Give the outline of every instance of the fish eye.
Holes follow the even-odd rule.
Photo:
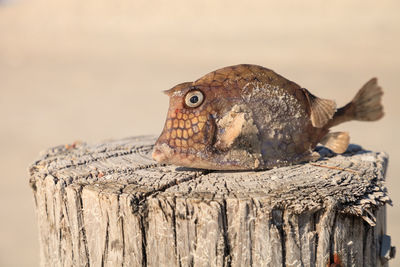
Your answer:
[[[197,107],[201,105],[204,99],[204,96],[202,92],[198,90],[192,90],[187,93],[185,99],[185,104],[189,107],[193,108]]]

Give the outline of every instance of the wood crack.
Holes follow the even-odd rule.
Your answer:
[[[227,210],[227,205],[226,200],[223,200],[223,202],[221,206],[222,224],[223,234],[224,242],[225,246],[223,258],[224,258],[224,265],[222,266],[231,267],[231,246],[229,242],[228,229],[228,222],[227,215],[228,217]]]
[[[104,248],[103,250],[101,264],[102,262],[102,267],[104,267],[106,262],[107,262],[107,257],[109,249],[108,250],[109,240],[109,226],[110,228],[109,219],[107,215],[107,222],[105,231]]]
[[[141,239],[142,240],[141,245],[141,246],[142,266],[145,267],[147,266],[147,246],[146,229],[147,227],[145,222],[146,222],[145,218],[147,218],[146,212],[147,213],[148,213],[146,209],[144,210],[146,210],[143,214],[139,215],[140,221],[140,226],[139,224],[140,229]]]
[[[77,215],[78,225],[82,227],[79,228],[79,234],[82,235],[82,242],[84,246],[85,258],[85,266],[90,267],[89,255],[88,242],[86,232],[85,223],[83,213],[83,206],[82,193],[83,187],[79,186],[76,191],[76,195],[78,199]]]

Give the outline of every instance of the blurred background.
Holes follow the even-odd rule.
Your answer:
[[[28,185],[28,166],[38,157],[39,152],[49,147],[79,140],[91,142],[144,134],[159,134],[163,125],[169,100],[160,92],[184,81],[191,81],[211,71],[228,65],[247,63],[263,65],[296,82],[322,98],[335,99],[340,106],[348,102],[368,79],[377,76],[385,92],[384,101],[386,115],[381,121],[372,123],[353,122],[342,125],[337,129],[350,131],[352,142],[372,150],[389,152],[390,157],[387,185],[395,206],[388,209],[388,234],[392,236],[392,242],[400,248],[400,143],[398,139],[400,108],[400,28],[399,1],[257,1],[210,0],[200,1],[171,0],[165,1],[141,0],[87,1],[73,0],[0,0],[0,266],[35,266],[39,265],[38,238],[32,193]],[[391,265],[400,264],[400,255]]]

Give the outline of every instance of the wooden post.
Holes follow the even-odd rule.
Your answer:
[[[326,157],[318,162],[254,172],[238,172],[204,171],[158,165],[150,158],[154,137],[137,137],[94,145],[76,144],[57,147],[47,151],[30,167],[31,183],[34,193],[40,236],[41,266],[328,266],[335,263],[339,266],[386,266],[389,258],[394,256],[394,250],[386,233],[386,219],[385,203],[390,202],[384,183],[387,160],[386,153],[365,151],[356,146],[351,146],[347,154],[334,156],[325,149],[320,150]]]

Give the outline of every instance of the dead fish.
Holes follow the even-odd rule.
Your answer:
[[[152,156],[157,162],[187,167],[216,170],[243,170],[266,169],[294,164],[317,159],[320,155],[313,151],[318,142],[336,153],[345,153],[349,143],[349,134],[345,132],[330,132],[331,127],[350,120],[373,121],[380,119],[384,115],[381,103],[382,89],[378,86],[376,78],[371,79],[361,88],[351,102],[338,110],[334,101],[317,97],[304,88],[269,69],[255,65],[242,64],[223,68],[210,73],[193,82],[182,83],[165,92],[170,98],[169,108],[164,128],[154,147]]]

